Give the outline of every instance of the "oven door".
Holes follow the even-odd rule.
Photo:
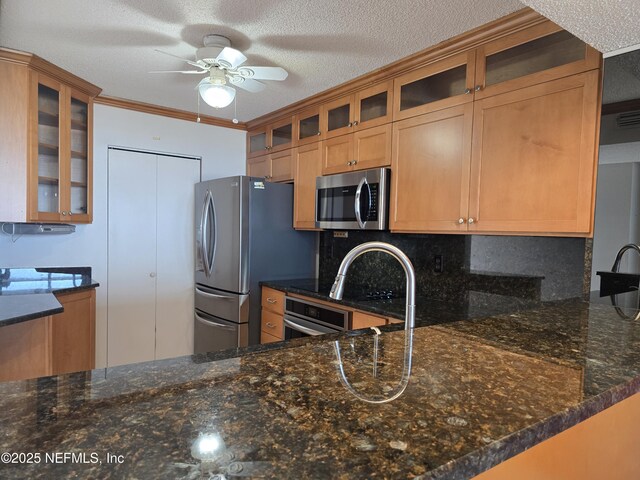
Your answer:
[[[289,315],[284,315],[284,339],[287,340],[294,338],[299,338],[322,335],[329,333],[336,333],[341,330],[335,329],[293,316]]]
[[[320,177],[316,178],[316,227],[328,229],[344,229],[385,230],[387,226],[388,209],[389,175],[388,168],[375,169]]]

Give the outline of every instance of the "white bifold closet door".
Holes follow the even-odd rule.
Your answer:
[[[193,354],[194,216],[194,184],[200,181],[200,161],[195,159],[113,149],[109,149],[108,224],[108,366]]]

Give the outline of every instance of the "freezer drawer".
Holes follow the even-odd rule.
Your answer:
[[[249,316],[249,295],[236,294],[218,290],[198,284],[196,284],[195,291],[195,308],[219,318],[238,323],[244,323],[248,322]]]
[[[195,319],[194,332],[194,352],[195,354],[219,351],[232,348],[243,347],[248,345],[248,323],[239,324],[226,321],[196,310],[194,315]]]

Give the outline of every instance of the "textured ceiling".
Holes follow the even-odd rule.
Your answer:
[[[603,104],[613,103],[640,98],[640,50],[634,51],[605,59],[604,70]]]
[[[151,75],[147,71],[184,69],[183,62],[153,51],[157,48],[191,59],[204,34],[219,33],[230,38],[234,47],[244,52],[249,59],[247,64],[281,66],[289,71],[289,78],[283,82],[267,82],[267,89],[260,94],[238,91],[237,116],[241,121],[249,120],[339,84],[439,42],[517,10],[524,6],[517,0],[491,0],[482,2],[482,9],[475,0],[350,0],[325,0],[314,2],[295,0],[111,0],[97,1],[75,0],[0,0],[0,45],[34,53],[102,87],[104,95],[119,97],[191,111],[196,111],[197,97],[194,88],[201,77],[181,74]],[[223,118],[234,118],[233,105],[218,111],[202,103],[202,112]]]
[[[246,54],[251,65],[282,66],[290,72],[285,82],[267,82],[267,89],[260,94],[238,93],[237,118],[246,121],[322,91],[519,9],[525,3],[604,52],[640,42],[636,8],[638,0],[583,0],[579,2],[560,2],[553,0],[492,0],[481,2],[470,0],[367,0],[304,2],[296,0],[135,0],[0,0],[0,45],[34,53],[100,86],[104,94],[191,111],[196,111],[197,97],[194,88],[201,77],[177,74],[151,75],[147,71],[183,69],[185,63],[153,51],[157,48],[191,59],[206,33],[217,33],[229,36],[234,46]],[[223,118],[234,118],[233,105],[218,111],[202,103],[202,112]]]
[[[522,0],[522,3],[530,7],[561,26],[605,54],[628,46],[640,44],[640,0],[591,0],[569,1],[547,0]]]

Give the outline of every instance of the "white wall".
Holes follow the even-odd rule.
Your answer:
[[[12,243],[10,237],[0,234],[0,267],[89,266],[93,267],[93,278],[102,285],[97,289],[96,366],[101,367],[106,365],[107,316],[106,311],[107,287],[107,147],[111,145],[202,157],[202,180],[241,174],[245,174],[245,131],[207,125],[100,105],[94,107],[94,183],[93,210],[94,222],[90,225],[78,225],[75,234],[59,236],[24,236]],[[135,216],[135,205],[131,213]]]

